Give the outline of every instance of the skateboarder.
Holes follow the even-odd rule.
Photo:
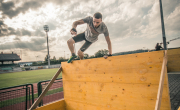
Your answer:
[[[68,40],[67,43],[72,55],[69,59],[68,62],[68,63],[73,62],[71,61],[77,57],[74,51],[74,47],[73,44],[81,41],[85,41],[85,42],[82,46],[78,51],[78,55],[81,60],[82,60],[84,56],[83,52],[92,44],[96,41],[98,40],[98,35],[100,34],[104,34],[106,40],[108,45],[109,55],[104,56],[105,60],[108,56],[112,56],[112,49],[111,42],[109,37],[109,33],[107,28],[104,22],[102,22],[102,14],[98,12],[94,14],[93,17],[89,16],[83,19],[73,22],[72,29],[70,31],[72,35],[76,35],[75,36]],[[85,32],[78,34],[77,33],[76,29],[77,25],[80,25],[85,23],[87,23],[87,27],[85,31]]]

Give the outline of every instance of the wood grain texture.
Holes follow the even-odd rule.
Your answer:
[[[64,99],[57,101],[43,106],[35,109],[33,110],[66,110],[65,107],[65,103]]]
[[[180,71],[180,48],[176,49],[167,50],[169,51],[167,53],[168,57],[167,68],[168,72],[175,72]]]
[[[62,73],[63,79],[64,97],[67,110],[133,110],[151,110],[155,108],[155,106],[157,95],[162,65],[164,55],[163,51],[157,51],[155,52],[150,52],[134,54],[124,55],[109,57],[108,59],[100,58],[91,59],[75,61],[69,64],[65,62],[62,63],[62,68],[63,72]],[[168,80],[166,75],[163,87],[164,87],[163,92],[161,106],[161,110],[170,110],[170,105],[169,92],[167,80]]]
[[[178,49],[169,49],[167,53],[167,55],[169,55],[180,54],[180,48],[176,48]]]

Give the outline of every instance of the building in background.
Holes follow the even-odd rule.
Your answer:
[[[14,64],[14,61],[20,61],[21,60],[20,56],[16,55],[18,54],[11,52],[13,53],[5,53],[1,52],[0,57],[0,64],[1,66],[9,64]]]

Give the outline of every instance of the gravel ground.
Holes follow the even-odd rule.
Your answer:
[[[170,96],[171,104],[171,109],[174,110],[178,110],[178,109],[180,105],[180,72],[175,72],[173,73],[168,73],[169,87]]]

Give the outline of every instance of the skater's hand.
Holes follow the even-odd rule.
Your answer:
[[[112,56],[110,53],[109,55],[105,55],[104,58],[106,59],[110,56]]]
[[[109,57],[106,55],[103,57],[106,59]]]
[[[70,31],[72,35],[77,35],[77,32],[75,28],[72,28]]]

